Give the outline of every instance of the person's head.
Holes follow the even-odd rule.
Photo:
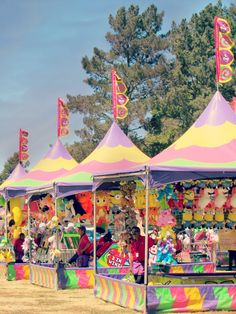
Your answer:
[[[78,234],[79,232],[80,236],[84,235],[86,232],[86,227],[84,226],[80,226],[78,229]]]
[[[14,224],[15,226],[15,220],[13,219],[12,218],[9,222],[9,227],[13,226]]]
[[[120,241],[127,240],[128,238],[128,232],[122,232],[120,235]]]
[[[140,235],[140,228],[135,226],[135,227],[132,228],[132,235],[133,239],[138,239]]]
[[[120,244],[120,245],[122,249],[122,250],[126,250],[128,245],[126,241],[122,241]]]
[[[25,238],[25,234],[24,233],[20,233],[19,238],[22,240],[26,239]]]

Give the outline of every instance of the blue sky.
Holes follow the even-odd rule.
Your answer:
[[[81,58],[86,55],[91,56],[95,46],[106,50],[105,32],[110,31],[108,21],[109,14],[115,15],[117,9],[123,6],[127,7],[133,3],[139,5],[141,12],[153,2],[160,11],[164,10],[165,14],[162,32],[168,31],[173,20],[180,22],[182,18],[190,18],[192,14],[198,12],[210,3],[216,3],[216,1],[202,0],[138,0],[134,1],[126,0],[99,0],[95,1],[73,0],[0,0],[0,7],[0,134],[0,172],[6,160],[18,149],[18,132],[20,128],[27,129],[30,133],[30,154],[31,168],[47,153],[50,144],[55,143],[57,132],[57,96],[66,99],[66,94],[76,95],[88,93],[88,89],[82,81],[87,77],[81,66]],[[78,139],[73,130],[80,128],[81,120],[77,113],[71,117],[70,136],[61,139],[65,143],[72,143]],[[233,1],[223,0],[223,5],[228,5]]]

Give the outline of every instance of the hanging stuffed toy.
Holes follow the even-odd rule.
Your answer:
[[[93,222],[92,212],[93,206],[91,198],[92,198],[92,194],[89,192],[82,192],[84,193],[79,193],[75,195],[75,196],[77,200],[81,205],[84,210],[85,210],[85,214],[82,214],[79,219],[82,220],[89,219],[91,224],[93,223]]]
[[[135,191],[135,197],[134,195],[135,201],[134,200],[135,208],[140,209],[144,209],[146,205],[145,196],[145,191],[143,190],[139,190]]]
[[[104,192],[99,192],[97,193],[96,204],[96,223],[97,227],[101,229],[101,231],[105,232],[107,229],[109,225],[109,205],[110,201],[108,193]]]
[[[205,227],[208,228],[213,228],[214,214],[214,212],[212,208],[210,207],[206,207],[205,210],[204,219],[205,223]]]
[[[163,186],[163,188],[159,190],[157,195],[157,199],[159,202],[160,211],[161,210],[165,210],[169,208],[168,201],[172,197],[173,193],[173,186],[169,184]]]
[[[200,208],[194,208],[194,212],[193,216],[194,220],[193,219],[193,224],[195,228],[201,228],[203,223],[203,210]]]
[[[160,238],[157,244],[157,251],[156,262],[164,264],[164,265],[169,264],[177,264],[177,263],[173,256],[174,256],[176,251],[174,245],[173,240],[170,234],[170,233],[167,232],[165,237],[163,239],[159,233]]]
[[[234,207],[230,209],[229,212],[228,217],[226,223],[227,223],[227,227],[231,228],[232,229],[236,227],[236,207]]]
[[[215,210],[215,228],[219,229],[223,229],[225,225],[224,212],[222,207],[218,208],[220,207],[216,207]]]
[[[216,188],[215,194],[216,192],[215,201],[215,207],[222,208],[224,208],[226,204],[229,192],[228,189],[226,189],[221,186],[220,187],[219,186],[217,190]]]
[[[192,207],[194,200],[195,196],[194,191],[193,189],[187,189],[189,190],[184,190],[184,200],[183,202],[184,206],[189,208]]]
[[[186,228],[190,228],[192,224],[193,217],[192,212],[192,208],[190,208],[184,207],[183,212],[182,218],[182,222],[184,229]]]
[[[201,208],[203,211],[207,206],[210,207],[214,207],[213,201],[214,197],[214,189],[209,188],[205,187],[200,190],[200,195],[199,199],[196,203],[197,207]]]

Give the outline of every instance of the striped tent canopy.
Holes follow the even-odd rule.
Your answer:
[[[166,149],[151,159],[149,163],[154,180],[161,183],[174,182],[189,179],[198,179],[224,177],[232,177],[236,175],[236,116],[228,102],[224,98],[218,90],[208,105],[200,116],[196,121],[179,139]]]
[[[105,174],[111,171],[118,173],[128,170],[148,162],[149,157],[140,151],[125,134],[117,124],[115,121],[110,128],[101,142],[93,152],[76,167],[65,176],[56,180],[57,184],[58,192],[60,194],[72,193],[73,191],[90,190],[92,189],[92,174]]]
[[[78,164],[72,157],[64,146],[58,138],[54,145],[50,149],[44,158],[37,163],[26,175],[12,184],[7,188],[8,197],[12,197],[36,190],[53,188],[53,184],[56,178],[64,175]]]
[[[0,192],[3,192],[5,188],[6,188],[16,181],[23,177],[25,174],[26,176],[26,172],[22,165],[19,163],[18,163],[12,172],[9,176],[0,186]]]

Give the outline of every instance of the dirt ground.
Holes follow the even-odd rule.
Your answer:
[[[47,313],[56,314],[101,314],[109,314],[107,313],[119,314],[123,313],[130,314],[138,313],[138,312],[120,307],[110,303],[108,303],[94,297],[92,289],[85,289],[63,290],[56,291],[30,284],[30,282],[22,280],[18,281],[6,281],[0,280],[0,313],[5,314],[49,314]],[[233,312],[225,312],[207,312],[207,314],[214,313],[216,314],[231,313]]]
[[[30,282],[22,280],[16,281],[8,281],[0,280],[0,313],[5,314],[46,314],[51,313],[62,314],[101,314],[99,313],[105,314],[109,313],[118,314],[125,313],[129,314],[138,313],[135,311],[123,308],[110,303],[108,303],[94,297],[93,293],[93,289],[81,289],[61,290],[57,291],[30,284]]]

